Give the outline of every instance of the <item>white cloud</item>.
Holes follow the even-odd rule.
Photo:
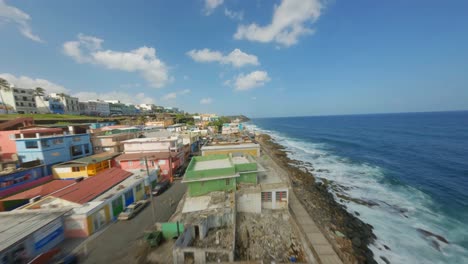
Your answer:
[[[242,91],[249,90],[258,87],[263,86],[263,85],[271,80],[266,71],[254,71],[246,75],[242,74],[238,75],[234,80],[229,80],[224,83],[226,85],[234,85],[235,90]]]
[[[146,81],[153,87],[160,88],[164,86],[172,80],[168,72],[168,67],[161,60],[157,58],[155,48],[144,46],[127,52],[123,52],[110,50],[102,50],[102,44],[103,40],[95,37],[78,34],[78,40],[66,42],[63,45],[63,52],[79,63],[90,63],[104,66],[109,69],[119,70],[129,72],[137,72],[141,74]]]
[[[173,100],[177,98],[177,93],[175,92],[171,92],[173,93],[169,93],[163,96],[162,99],[165,100]]]
[[[184,95],[189,93],[192,91],[189,89],[185,89],[181,91],[180,90],[179,94]]]
[[[1,73],[0,78],[7,80],[11,84],[19,88],[29,88],[33,89],[37,87],[43,88],[47,94],[52,93],[69,93],[70,90],[62,86],[49,81],[44,79],[36,78],[36,79],[29,77],[25,76],[21,76],[17,77],[9,73]]]
[[[162,99],[167,101],[168,100],[174,100],[176,99],[178,95],[185,95],[190,93],[192,91],[189,89],[186,89],[175,92],[172,92],[167,94],[162,97]]]
[[[235,11],[230,10],[226,8],[224,10],[224,14],[228,17],[234,20],[237,20],[242,21],[243,19],[243,15],[244,15],[242,11],[237,12]]]
[[[4,0],[0,0],[0,22],[11,23],[16,24],[21,34],[26,37],[34,41],[39,42],[44,42],[39,36],[34,34],[29,24],[31,18],[28,14],[17,8],[13,6],[7,5]]]
[[[320,16],[323,7],[322,0],[282,0],[279,6],[275,6],[272,20],[270,24],[265,26],[260,26],[255,23],[248,25],[240,25],[237,30],[234,36],[235,39],[245,39],[264,43],[275,42],[285,46],[290,46],[296,44],[300,36],[311,34],[315,31],[310,27]]]
[[[95,99],[108,100],[119,100],[123,103],[138,104],[152,104],[156,101],[151,97],[144,93],[140,93],[132,94],[124,92],[115,92],[117,91],[100,93],[94,92],[89,92],[83,91],[85,92],[79,92],[72,95],[78,97],[80,101],[97,100]]]
[[[209,97],[208,98],[204,98],[200,100],[200,104],[206,104],[204,105],[208,104],[211,104],[213,101],[213,99]]]
[[[224,0],[205,0],[205,15],[211,15],[215,9],[219,6],[223,4]]]
[[[243,52],[239,49],[235,49],[227,55],[223,55],[220,51],[212,51],[206,48],[201,50],[196,50],[194,49],[187,52],[187,55],[197,62],[218,62],[222,64],[230,64],[236,67],[241,67],[247,65],[258,65],[260,64],[256,55],[248,54]]]

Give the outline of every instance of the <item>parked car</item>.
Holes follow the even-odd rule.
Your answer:
[[[157,184],[154,188],[152,192],[153,195],[156,196],[162,193],[170,187],[170,182],[168,181],[164,181],[157,183]]]
[[[148,201],[146,200],[141,200],[127,206],[127,207],[124,211],[119,214],[118,219],[119,220],[128,220],[132,218],[136,215],[147,205]]]

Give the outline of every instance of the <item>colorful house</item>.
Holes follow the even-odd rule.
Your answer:
[[[135,153],[123,154],[115,158],[116,163],[116,167],[129,171],[146,171],[147,168],[146,163],[147,160],[148,170],[158,170],[162,178],[161,180],[166,179],[172,181],[173,173],[176,169],[180,167],[180,162],[181,158],[180,155],[183,155],[183,152],[176,153],[168,152],[147,152],[143,153]]]
[[[52,166],[52,170],[54,178],[59,179],[70,179],[82,177],[87,177],[94,176],[98,173],[106,169],[111,168],[113,163],[112,159],[120,154],[117,153],[109,152],[105,152],[103,153],[97,154],[77,159],[59,164]]]
[[[72,184],[76,184],[74,180],[52,180],[44,184],[27,190],[5,198],[0,200],[0,211],[9,211],[26,204],[30,202],[30,200],[34,198],[38,198],[46,196],[56,191],[66,187]]]
[[[65,237],[86,237],[93,234],[117,218],[118,214],[123,211],[125,207],[134,202],[146,198],[144,189],[145,179],[144,175],[134,175],[130,172],[125,171],[117,168],[112,168],[103,171],[94,177],[90,177],[74,184],[61,189],[38,201],[25,206],[21,209],[30,210],[48,208],[70,208],[70,211],[65,218]]]
[[[16,168],[0,171],[0,198],[8,196],[19,192],[26,189],[31,188],[44,183],[51,180],[53,178],[45,173],[46,167],[37,162],[31,162],[22,165],[26,166],[21,168]]]
[[[193,157],[193,158],[188,166],[182,182],[187,183],[188,187],[188,192],[190,196],[199,196],[216,191],[235,191],[238,183],[255,184],[257,183],[257,164],[250,156],[241,156],[233,157],[230,155],[209,155],[211,156]]]
[[[51,172],[50,167],[55,164],[91,155],[93,151],[90,140],[90,136],[86,133],[86,129],[73,128],[68,131],[65,131],[60,128],[49,128],[39,127],[28,129],[20,130],[12,139],[16,141],[16,147],[19,158],[21,162],[27,162],[36,160],[40,160],[45,166],[46,164],[48,174]]]

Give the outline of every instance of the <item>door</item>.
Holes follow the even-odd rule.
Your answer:
[[[120,195],[118,198],[112,201],[112,205],[113,213],[114,218],[117,218],[119,214],[123,211],[123,205],[122,198]]]
[[[134,198],[133,191],[132,189],[128,191],[125,194],[125,206],[127,206],[133,203],[134,202]]]

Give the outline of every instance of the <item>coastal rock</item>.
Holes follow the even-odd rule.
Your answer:
[[[353,213],[348,212],[343,204],[353,198],[348,197],[345,193],[348,188],[345,186],[337,186],[329,182],[321,183],[322,179],[316,181],[315,175],[312,174],[310,168],[308,172],[304,172],[297,167],[290,164],[292,161],[285,153],[281,151],[282,147],[275,142],[272,141],[270,135],[258,135],[258,140],[265,152],[280,166],[287,171],[292,182],[292,190],[319,227],[325,230],[334,230],[326,236],[337,236],[331,241],[336,241],[337,247],[342,248],[338,253],[342,259],[345,259],[347,263],[377,263],[372,252],[369,248],[376,238],[372,230],[372,226],[363,222]],[[377,202],[356,200],[356,201],[368,206],[379,206]],[[330,172],[324,168],[315,170],[317,172]],[[330,190],[336,193],[343,193],[343,197],[335,196]],[[340,237],[335,233],[338,229],[345,237]],[[344,200],[341,204],[338,200]]]
[[[391,250],[389,246],[388,248],[388,246],[384,244],[385,245],[383,245],[386,250]]]
[[[358,237],[354,237],[352,240],[353,245],[356,247],[360,247],[361,245],[361,241]]]
[[[442,242],[447,243],[445,244],[450,244],[448,240],[442,236],[440,235],[435,234],[429,231],[419,228],[416,229],[416,230],[426,237],[433,237]]]
[[[386,257],[382,256],[379,257],[387,264],[390,264],[390,262]]]

